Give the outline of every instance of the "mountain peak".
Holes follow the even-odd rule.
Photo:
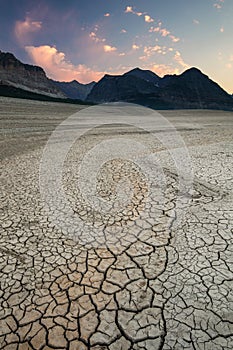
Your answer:
[[[144,70],[138,67],[135,68],[125,73],[124,76],[134,76],[138,78],[142,79],[148,82],[152,83],[156,85],[158,84],[161,78],[156,74],[153,72],[149,70]]]
[[[110,79],[119,77],[122,75],[115,75],[109,74],[105,74],[100,80],[106,79]]]
[[[127,73],[134,72],[141,72],[146,71],[138,67],[136,67],[132,69]]]
[[[188,69],[184,72],[183,73],[182,75],[187,75],[187,74],[191,75],[189,74],[196,75],[200,75],[205,76],[205,74],[203,74],[201,70],[195,67],[192,67]]]

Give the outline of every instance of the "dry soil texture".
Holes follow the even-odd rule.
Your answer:
[[[0,349],[11,350],[17,349],[128,350],[184,349],[203,350],[233,349],[232,243],[233,205],[233,112],[192,110],[188,111],[167,111],[161,112],[176,128],[185,143],[192,160],[194,173],[193,190],[189,193],[184,220],[180,226],[175,227],[178,178],[176,170],[163,147],[153,142],[151,135],[130,128],[117,126],[98,128],[89,132],[72,147],[67,158],[64,187],[75,215],[81,217],[89,231],[87,237],[94,237],[85,244],[85,234],[78,231],[75,239],[65,233],[50,220],[50,215],[44,209],[39,186],[39,167],[45,145],[54,128],[72,114],[84,107],[80,106],[4,98],[0,98],[1,186],[0,223]],[[80,194],[76,177],[76,166],[85,153],[99,142],[114,137],[137,139],[157,152],[166,182],[162,196],[163,202],[153,206],[146,200],[148,192],[147,180],[134,163],[117,159],[107,162],[98,174],[97,192],[103,198],[113,201],[116,194],[116,183],[121,180],[121,184],[132,182],[132,203],[127,204],[125,209],[111,216],[102,216],[88,207]],[[92,233],[96,227],[104,234],[97,239]]]

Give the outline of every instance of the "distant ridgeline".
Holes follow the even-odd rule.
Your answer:
[[[54,81],[48,78],[41,67],[21,63],[12,53],[4,53],[0,51],[0,95],[32,99],[74,103],[83,103],[87,104],[123,101],[139,104],[156,109],[214,109],[233,110],[233,98],[216,83],[196,68],[190,68],[180,75],[166,75],[162,78],[151,71],[136,68],[122,75],[106,75],[97,83],[82,84],[74,80],[70,82],[64,82]]]

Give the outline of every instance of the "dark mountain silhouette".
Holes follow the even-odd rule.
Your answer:
[[[180,75],[166,76],[161,80],[160,85],[161,86],[160,91],[159,97],[165,101],[173,105],[174,108],[191,108],[232,109],[232,105],[230,95],[221,88],[218,84],[213,81],[206,75],[202,73],[199,69],[195,68],[190,68]]]
[[[74,80],[70,82],[62,82],[51,80],[53,84],[63,92],[65,96],[72,99],[76,99],[85,100],[88,95],[96,83],[94,81],[90,83],[86,84],[79,83],[78,81]]]
[[[88,96],[87,95],[87,100],[96,103],[100,103],[118,101],[122,100],[125,101],[129,100],[141,94],[151,94],[157,92],[158,88],[155,84],[138,77],[132,74],[127,74],[115,76],[111,75],[106,75],[97,83],[95,85]]]
[[[96,103],[110,102],[119,100],[141,104],[152,108],[161,109],[206,108],[204,109],[220,109],[233,110],[233,104],[232,97],[206,75],[196,68],[190,68],[180,75],[167,75],[160,79],[156,74],[153,82],[153,73],[149,71],[144,71],[137,68],[121,76],[112,76],[106,75],[94,86],[86,100]],[[149,81],[148,77],[152,79]]]

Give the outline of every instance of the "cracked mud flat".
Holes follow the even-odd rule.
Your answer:
[[[191,156],[195,176],[191,199],[182,225],[175,229],[173,225],[176,209],[174,200],[177,189],[177,173],[161,151],[161,163],[164,168],[167,184],[164,194],[164,205],[153,210],[146,203],[147,186],[145,180],[136,167],[129,162],[109,161],[99,174],[98,194],[105,198],[114,197],[115,181],[127,179],[127,173],[134,186],[133,205],[119,215],[95,219],[103,230],[106,242],[82,244],[61,232],[44,213],[39,190],[39,166],[44,147],[51,133],[58,124],[82,107],[60,104],[46,103],[6,98],[0,98],[1,184],[0,231],[0,348],[9,350],[20,349],[124,350],[189,349],[233,349],[232,247],[233,199],[232,191],[233,185],[233,113],[212,111],[167,111],[161,112],[177,129],[184,140]],[[129,138],[133,131],[112,126],[89,134],[72,149],[67,160],[69,172],[63,176],[67,194],[76,214],[88,221],[91,229],[94,215],[83,204],[78,192],[74,164],[86,151],[100,141],[113,135]],[[150,143],[148,135],[133,132],[133,137],[141,142]],[[140,221],[140,215],[144,210],[146,214]],[[155,152],[160,151],[159,145],[155,145]]]

